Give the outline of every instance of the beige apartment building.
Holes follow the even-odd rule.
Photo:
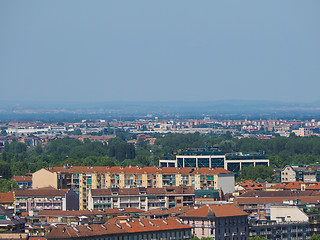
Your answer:
[[[223,190],[224,193],[230,193],[234,191],[234,173],[222,168],[203,168],[199,169],[193,168],[181,168],[169,167],[165,168],[149,167],[139,168],[141,167],[96,167],[74,166],[68,167],[58,167],[44,168],[38,171],[33,174],[33,188],[38,188],[51,186],[60,189],[68,189],[73,188],[74,191],[79,194],[79,202],[81,210],[86,209],[88,205],[88,197],[90,189],[105,189],[118,187],[119,188],[134,188],[138,187],[151,188],[160,188],[168,186],[179,186],[183,184],[187,186],[192,186],[195,190],[204,189],[216,189]]]
[[[320,180],[320,166],[318,165],[302,166],[286,165],[281,171],[281,182],[319,182]]]

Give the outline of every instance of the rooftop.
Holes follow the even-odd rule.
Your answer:
[[[116,235],[126,234],[130,234],[146,232],[164,231],[168,230],[185,229],[191,229],[191,226],[184,224],[176,219],[172,218],[166,220],[156,219],[152,220],[142,219],[138,219],[127,217],[117,217],[111,219],[102,225],[97,224],[93,224],[89,226],[75,226],[77,227],[59,226],[53,227],[51,231],[47,235],[47,239],[70,239],[80,237],[89,237],[111,235],[118,234]]]

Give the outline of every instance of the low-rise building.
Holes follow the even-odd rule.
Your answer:
[[[305,240],[310,239],[312,234],[309,222],[280,222],[264,220],[262,221],[257,221],[250,223],[249,228],[249,237],[259,237],[269,239],[288,239]]]
[[[17,182],[17,183],[19,186],[19,188],[32,188],[32,174],[28,174],[24,176],[16,176],[12,177],[12,181]]]
[[[297,204],[311,207],[315,207],[319,203],[320,199],[319,193],[311,191],[303,191],[299,192],[293,191],[249,191],[239,196],[234,198],[234,203],[242,210],[247,212],[251,218],[255,218],[261,220],[271,220],[271,207],[286,204],[287,206],[292,205],[297,205]]]
[[[14,210],[14,195],[12,191],[11,192],[5,193],[0,193],[0,205],[6,208],[7,209]]]
[[[126,188],[92,189],[89,192],[88,205],[88,209],[96,209],[119,208],[125,208],[132,207],[147,210],[159,208],[181,207],[184,206],[193,206],[195,198],[194,190],[189,186],[181,185],[183,186],[169,186],[161,188]]]
[[[29,189],[13,190],[15,206],[15,212],[20,213],[27,212],[29,216],[37,215],[38,212],[42,210],[79,210],[79,198],[77,194],[71,189],[70,190],[66,189],[43,188],[41,189]]]
[[[17,216],[16,216],[2,206],[0,206],[0,233],[24,233],[25,229],[25,220],[22,219]]]
[[[185,224],[190,224],[193,228],[193,234],[199,238],[206,237],[212,238],[216,240],[240,239],[244,240],[248,238],[248,214],[238,208],[232,204],[214,204],[212,205],[204,205],[197,209],[193,209],[184,214],[179,216],[183,220]]]

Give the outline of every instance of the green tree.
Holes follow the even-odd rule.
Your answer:
[[[0,162],[0,177],[1,175],[0,179],[11,179],[12,175],[11,168],[10,164],[5,162]]]
[[[0,178],[0,192],[2,193],[11,191],[12,189],[19,188],[19,185],[15,182],[13,182],[7,179]]]
[[[320,240],[320,234],[313,234],[310,239],[313,240]]]
[[[6,130],[4,129],[2,129],[0,135],[2,136],[6,136],[7,134]]]
[[[255,181],[259,180],[260,182],[262,181],[266,181],[266,179],[271,178],[271,177],[273,174],[274,173],[273,168],[264,166],[263,165],[259,165],[255,167],[253,166],[243,167],[239,172],[239,177],[238,175],[237,181],[249,180],[253,180]]]

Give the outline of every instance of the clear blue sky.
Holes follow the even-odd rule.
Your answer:
[[[292,0],[238,1],[187,1],[183,0],[167,1],[105,1],[82,1],[78,0],[58,1],[24,1],[2,0],[0,4],[0,100],[19,101],[97,101],[212,101],[230,99],[294,101],[311,101],[320,100],[320,0],[298,1]]]

